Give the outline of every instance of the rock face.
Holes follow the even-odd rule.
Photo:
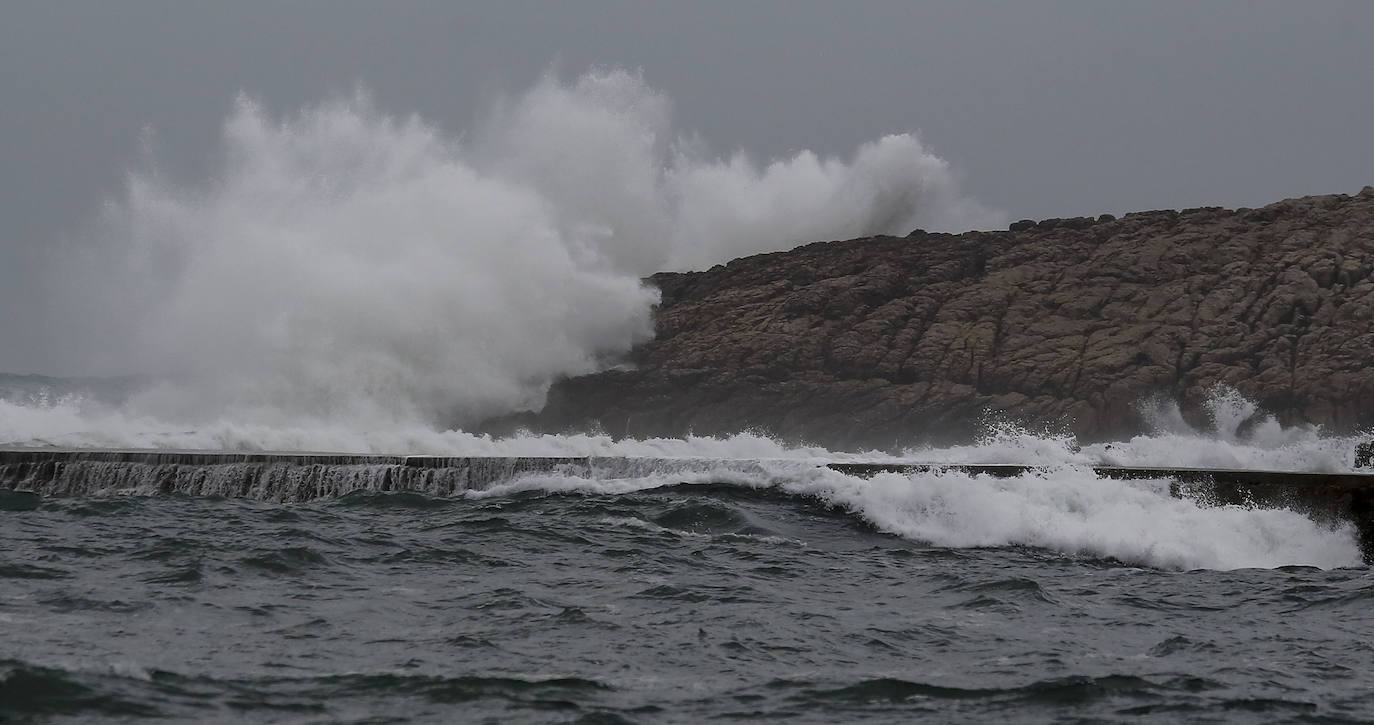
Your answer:
[[[1360,193],[1292,199],[1257,209],[1204,208],[1013,223],[1013,231],[880,237],[812,244],[785,252],[746,257],[704,272],[656,274],[650,281],[662,291],[654,339],[631,352],[631,367],[558,382],[542,412],[519,422],[547,431],[595,427],[617,436],[720,434],[755,428],[788,439],[842,447],[883,447],[971,439],[990,421],[1008,420],[1039,428],[1071,431],[1084,441],[1140,432],[1139,402],[1159,394],[1180,402],[1185,418],[1204,421],[1203,404],[1214,385],[1230,385],[1288,423],[1307,422],[1345,431],[1374,423],[1374,186]]]

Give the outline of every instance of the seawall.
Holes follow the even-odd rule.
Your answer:
[[[532,476],[553,475],[606,479],[669,473],[709,472],[723,467],[741,469],[759,468],[764,461],[617,457],[450,457],[196,451],[67,449],[0,449],[0,490],[25,491],[40,496],[80,496],[118,493],[214,496],[294,503],[340,496],[356,491],[413,492],[433,496],[449,496],[471,490],[482,490]],[[1366,561],[1374,561],[1374,473],[1306,473],[1217,469],[1098,466],[1093,469],[1102,478],[1170,480],[1172,494],[1206,503],[1292,508],[1324,521],[1350,521],[1356,525]],[[816,462],[846,474],[867,477],[882,472],[910,472],[939,469],[1012,478],[1037,469],[1028,465],[980,464]]]

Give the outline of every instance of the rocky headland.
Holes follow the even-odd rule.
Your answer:
[[[617,436],[673,436],[761,430],[782,438],[848,448],[971,440],[990,422],[1005,420],[1041,430],[1073,432],[1081,441],[1119,437],[1142,431],[1141,401],[1161,397],[1177,401],[1186,420],[1206,426],[1205,400],[1218,384],[1236,389],[1288,424],[1309,423],[1344,432],[1374,423],[1374,186],[1356,195],[1305,196],[1254,209],[1201,208],[1018,222],[1005,231],[878,237],[811,244],[788,251],[741,258],[706,271],[656,274],[649,281],[663,293],[655,314],[656,337],[632,350],[626,366],[554,384],[544,410],[493,423],[552,431],[596,428]]]

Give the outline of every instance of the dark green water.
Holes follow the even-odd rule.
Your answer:
[[[814,497],[766,487],[698,483],[619,493],[529,491],[460,500],[369,493],[298,505],[172,496],[45,499],[25,493],[0,493],[0,721],[405,722],[409,721],[639,723],[771,720],[785,722],[1019,721],[1359,722],[1374,719],[1374,579],[1365,567],[1172,571],[1087,553],[1021,546],[951,548],[882,533],[865,517]]]

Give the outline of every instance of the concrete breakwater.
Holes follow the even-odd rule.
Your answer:
[[[718,469],[723,463],[706,459],[665,459],[622,457],[484,457],[359,455],[302,453],[247,453],[202,451],[63,449],[0,449],[0,489],[32,491],[45,496],[75,496],[111,493],[166,494],[244,498],[290,503],[341,496],[355,491],[411,492],[434,496],[448,496],[468,490],[482,490],[523,478],[542,475],[606,479]],[[743,461],[732,467],[749,466],[751,462]]]
[[[0,449],[0,490],[27,491],[42,496],[76,496],[124,493],[149,495],[172,494],[242,498],[291,503],[341,496],[355,491],[411,492],[440,497],[484,489],[531,477],[550,476],[609,479],[668,474],[697,474],[717,471],[764,472],[767,461],[630,457],[490,457],[406,456],[195,451],[75,449]],[[1316,473],[1190,468],[1094,466],[1095,475],[1113,480],[1169,480],[1172,494],[1210,505],[1241,505],[1299,510],[1321,521],[1350,521],[1356,526],[1366,561],[1374,561],[1374,473]],[[1044,469],[1027,465],[884,462],[790,462],[796,465],[820,465],[848,475],[870,477],[885,472],[911,473],[939,470],[1011,478]]]

